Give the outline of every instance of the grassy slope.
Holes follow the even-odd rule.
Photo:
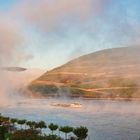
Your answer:
[[[139,57],[140,47],[125,47],[127,48],[123,48],[109,49],[93,53],[83,56],[69,62],[62,66],[52,70],[44,74],[39,78],[31,83],[29,87],[32,91],[36,92],[40,92],[44,94],[55,93],[70,93],[70,95],[79,96],[79,95],[89,97],[112,97],[110,98],[119,97],[129,98],[132,97],[140,97],[139,91],[140,77],[140,66]]]

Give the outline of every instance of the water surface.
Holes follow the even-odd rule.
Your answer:
[[[90,140],[138,140],[140,136],[140,102],[132,101],[131,102],[125,101],[120,101],[98,100],[93,100],[71,99],[59,99],[50,98],[48,99],[34,99],[26,100],[24,99],[17,102],[13,104],[10,104],[6,106],[0,107],[0,111],[3,115],[7,115],[7,116],[20,118],[32,120],[43,120],[47,123],[53,122],[58,124],[61,125],[66,125],[77,126],[82,125],[88,127]],[[82,106],[81,108],[70,108],[51,106],[51,104],[56,103],[75,103],[73,102],[77,102],[83,105]]]

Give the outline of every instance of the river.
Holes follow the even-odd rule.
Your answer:
[[[86,100],[82,99],[52,98],[47,98],[43,99],[26,99],[18,100],[17,102],[3,106],[0,107],[0,112],[4,115],[12,117],[16,117],[22,119],[36,120],[36,121],[40,120],[44,120],[47,123],[53,122],[58,124],[60,125],[81,126],[79,125],[86,126],[89,130],[89,139],[92,140],[139,140],[140,136],[140,102],[132,101],[122,101],[100,100]],[[61,104],[59,103],[68,104],[74,103],[77,102],[81,104],[82,106],[81,108],[77,108],[56,106],[52,106],[52,104],[56,103]]]

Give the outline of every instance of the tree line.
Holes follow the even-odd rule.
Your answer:
[[[48,125],[43,121],[31,121],[23,119],[21,121],[21,119],[6,117],[0,114],[0,140],[85,140],[88,136],[88,130],[86,127],[82,126],[74,128],[75,127],[67,126],[60,126],[56,124],[52,123],[48,124]],[[50,130],[51,133],[48,134],[46,130],[45,132],[46,129]],[[65,138],[62,138],[62,134],[65,134]],[[56,131],[59,132],[57,135]]]

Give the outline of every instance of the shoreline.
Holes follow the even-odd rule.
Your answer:
[[[124,98],[118,97],[114,98],[104,97],[97,98],[99,97],[86,96],[74,95],[61,95],[53,94],[55,95],[50,94],[44,95],[40,94],[42,95],[36,95],[38,96],[35,95],[30,97],[33,98],[37,98],[35,99],[43,98],[41,99],[47,98],[51,98],[49,97],[54,98],[68,98],[73,99],[71,98],[75,99],[74,98],[76,99],[77,98],[85,100],[103,100],[118,101],[136,101],[140,102],[140,97]]]

